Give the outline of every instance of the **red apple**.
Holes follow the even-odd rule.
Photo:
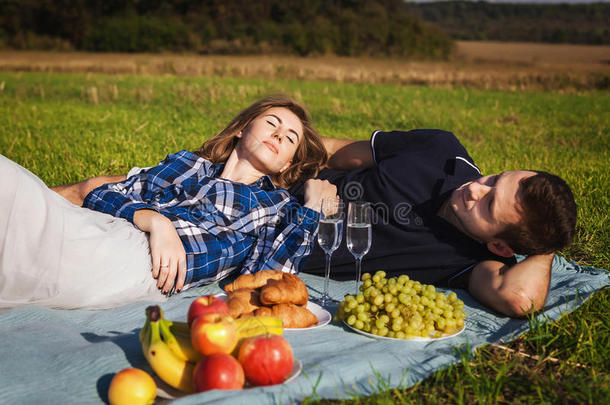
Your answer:
[[[224,300],[213,295],[204,295],[206,296],[201,296],[192,301],[189,307],[187,315],[187,322],[189,326],[192,326],[194,319],[202,315],[213,313],[218,313],[224,315],[231,315],[228,307]]]
[[[291,372],[293,365],[293,354],[291,346],[288,341],[280,335],[260,335],[245,339],[241,345],[239,350],[238,359],[243,367],[247,381],[251,384],[256,386],[263,385],[271,385],[284,382]]]
[[[193,347],[199,352],[205,355],[209,355],[217,353],[223,353],[228,354],[232,352],[239,340],[237,326],[233,318],[216,313],[203,315],[196,318],[191,327],[191,339]]]
[[[202,358],[197,364],[193,372],[193,383],[196,392],[200,392],[215,389],[225,390],[238,389],[242,389],[245,382],[245,378],[243,369],[241,365],[235,358],[230,355],[222,353],[217,353]]]

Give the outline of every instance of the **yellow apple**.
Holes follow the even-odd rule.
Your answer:
[[[191,329],[191,336],[192,344],[195,350],[207,356],[212,354],[219,353],[230,354],[236,346],[239,339],[236,324],[232,317],[223,315],[216,313],[210,313],[196,318],[193,323]]]
[[[128,368],[122,370],[114,376],[110,384],[108,395],[108,399],[111,405],[128,405],[153,404],[156,397],[156,384],[150,375],[144,371],[136,368]]]

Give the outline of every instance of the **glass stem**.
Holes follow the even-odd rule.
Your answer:
[[[323,297],[328,297],[329,286],[330,268],[331,257],[331,253],[327,253],[326,256],[326,269],[325,273],[324,290]]]
[[[355,294],[356,296],[359,292],[358,290],[358,286],[361,276],[361,257],[356,257],[357,269],[357,276],[355,284],[356,284],[355,289]]]

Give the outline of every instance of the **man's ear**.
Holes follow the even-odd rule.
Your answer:
[[[486,244],[489,251],[497,255],[504,257],[513,257],[514,253],[513,249],[505,242],[499,239],[494,239]]]

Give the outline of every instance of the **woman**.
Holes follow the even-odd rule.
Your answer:
[[[208,141],[195,153],[183,151],[170,155],[156,167],[130,171],[130,176],[122,182],[106,184],[88,193],[83,205],[91,210],[75,206],[50,190],[34,175],[2,156],[0,168],[10,180],[0,199],[0,307],[34,304],[63,308],[103,308],[143,299],[163,300],[163,294],[222,279],[234,271],[255,272],[266,267],[295,272],[302,258],[311,252],[318,214],[314,209],[322,198],[336,196],[336,188],[326,181],[307,180],[305,204],[300,207],[286,190],[275,186],[287,187],[297,180],[315,175],[319,166],[326,162],[326,153],[303,108],[287,98],[269,98],[257,102],[244,110],[219,134]]]

